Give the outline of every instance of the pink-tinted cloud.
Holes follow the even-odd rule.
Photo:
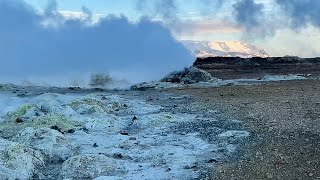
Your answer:
[[[227,34],[229,35],[236,34],[240,33],[244,31],[244,29],[237,25],[231,22],[228,22],[220,20],[206,19],[208,20],[188,21],[184,21],[178,22],[171,27],[170,27],[174,34],[179,37],[184,36],[208,36],[218,34]]]

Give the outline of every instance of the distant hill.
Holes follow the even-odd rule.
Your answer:
[[[263,49],[259,48],[254,45],[242,42],[232,41],[221,42],[211,41],[195,41],[185,40],[187,41],[182,41],[186,48],[190,50],[196,57],[204,58],[205,57],[218,57],[216,56],[225,57],[240,57],[244,58],[257,57],[269,57],[269,54],[264,51]]]
[[[293,56],[286,56],[284,57],[270,57],[266,58],[256,57],[249,58],[231,57],[220,57],[198,58],[193,65],[198,68],[204,70],[208,72],[214,77],[221,79],[248,79],[252,78],[254,79],[261,78],[267,75],[290,75],[290,74],[306,76],[316,78],[320,78],[320,58],[301,58]]]

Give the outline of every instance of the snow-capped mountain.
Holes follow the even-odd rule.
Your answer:
[[[190,50],[197,57],[213,57],[217,56],[228,57],[242,57],[246,58],[251,57],[267,57],[269,56],[263,49],[259,48],[254,45],[242,42],[232,41],[223,42],[207,41],[192,41],[186,40],[188,41],[182,41],[186,48]]]

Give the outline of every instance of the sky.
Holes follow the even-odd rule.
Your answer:
[[[121,0],[117,1],[111,0],[57,0],[58,10],[66,14],[73,12],[81,12],[83,7],[87,7],[97,18],[111,14],[118,16],[123,15],[127,17],[132,21],[136,21],[144,16],[148,16],[156,20],[163,21],[165,25],[169,28],[174,35],[176,39],[189,40],[232,41],[244,41],[255,44],[263,48],[270,54],[274,56],[293,55],[308,57],[319,56],[320,52],[320,29],[319,22],[312,22],[312,16],[319,20],[320,5],[318,0],[232,0],[225,1],[223,0]],[[48,1],[44,0],[25,0],[41,11],[46,8]],[[243,21],[237,17],[237,10],[244,12],[238,16],[243,16]],[[308,11],[309,8],[311,12],[302,18],[304,11]],[[251,22],[257,21],[258,22],[250,25],[250,20]],[[255,4],[259,6],[250,6],[250,4]],[[237,5],[242,3],[243,7]],[[256,11],[256,15],[251,13]],[[295,18],[301,20],[294,21]]]
[[[243,41],[255,44],[263,49],[272,56],[278,56],[291,55],[305,57],[314,57],[320,54],[320,0],[175,0],[30,0],[0,0],[0,59],[2,63],[0,67],[0,81],[21,81],[30,83],[42,79],[44,83],[65,82],[75,84],[87,84],[89,74],[99,73],[108,74],[117,82],[127,82],[132,83],[144,81],[157,80],[171,72],[192,65],[195,58],[178,40],[236,41]]]

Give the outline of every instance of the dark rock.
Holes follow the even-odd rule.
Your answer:
[[[211,160],[207,161],[207,163],[213,163],[218,161],[215,159],[209,159]]]
[[[114,155],[113,153],[113,158],[118,159],[123,159],[124,156],[120,153],[115,153]]]
[[[93,147],[97,148],[95,147],[99,147],[96,142],[95,144],[94,142]]]
[[[17,97],[25,97],[27,95],[23,93],[20,94],[17,94]]]
[[[68,89],[72,91],[79,90],[82,88],[78,87],[69,87]]]
[[[55,130],[63,134],[65,133],[57,126],[55,125],[50,127],[52,128],[51,129]]]
[[[162,82],[180,83],[187,84],[193,84],[199,82],[206,82],[211,81],[216,79],[212,77],[211,74],[203,70],[199,69],[195,67],[189,67],[191,68],[186,68],[182,71],[177,71],[172,73],[160,80]]]
[[[130,89],[134,91],[146,91],[150,89],[154,89],[154,86],[150,85],[152,86],[147,86],[143,84],[139,84],[131,86],[131,88]]]
[[[139,119],[135,116],[132,118],[132,122],[136,121],[137,120]]]
[[[89,130],[86,128],[84,127],[79,129],[86,133],[89,133]]]
[[[16,123],[23,123],[24,122],[22,118],[21,117],[17,117],[19,118],[16,118]]]
[[[120,132],[121,135],[125,135],[128,136],[130,134],[128,132],[124,131]]]
[[[66,132],[72,134],[76,131],[74,129],[70,129]]]

